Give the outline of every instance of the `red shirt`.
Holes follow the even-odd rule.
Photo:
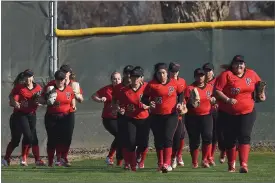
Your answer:
[[[173,81],[174,80],[177,82],[181,92],[184,92],[187,86],[186,82],[183,78],[179,77],[177,78],[179,79],[174,79],[173,77]],[[182,115],[178,115],[178,119],[181,120],[182,120]]]
[[[174,80],[170,80],[167,84],[164,85],[158,82],[157,80],[153,79],[153,80],[149,82],[144,91],[144,95],[148,96],[150,101],[155,101],[156,105],[156,107],[149,110],[153,114],[166,115],[176,112],[177,96],[177,94],[181,93],[181,89],[182,88],[178,87],[178,83]]]
[[[118,84],[114,87],[113,92],[113,98],[114,100],[118,100],[120,96],[120,94],[122,91],[126,86],[122,83]]]
[[[33,89],[29,89],[23,84],[18,84],[12,89],[11,93],[15,100],[16,101],[20,103],[20,109],[14,108],[14,112],[32,113],[36,112],[38,106],[34,100],[31,98],[37,93],[41,93],[42,89],[42,87],[38,84],[34,84]]]
[[[196,108],[192,108],[188,109],[188,114],[192,114],[201,116],[202,115],[206,115],[210,114],[211,109],[211,105],[210,101],[213,91],[213,86],[209,84],[206,84],[203,88],[197,87],[193,84],[192,84],[188,86],[185,92],[185,98],[188,103],[190,97],[190,93],[192,89],[196,87],[198,91],[200,98],[200,106]]]
[[[211,79],[213,80],[208,81],[208,84],[212,85],[214,88],[214,86],[216,82],[216,78]]]
[[[65,90],[60,90],[55,87],[57,95],[56,101],[57,105],[52,106],[48,106],[47,109],[47,113],[51,114],[64,113],[69,113],[71,108],[71,103],[74,98],[75,98],[73,90],[70,86],[67,86],[63,89]],[[47,89],[47,85],[44,89],[45,92]]]
[[[258,76],[256,72],[250,69],[246,69],[246,70],[244,74],[241,78],[235,75],[230,71],[223,71],[217,79],[215,89],[223,92],[227,97],[236,99],[237,103],[233,105],[232,104],[228,104],[222,101],[219,101],[219,109],[232,115],[236,115],[247,114],[252,112],[254,108],[254,104],[253,93],[255,89],[255,84],[259,81],[261,81],[260,77]]]
[[[44,86],[43,94],[46,90],[45,89],[49,86],[54,86],[55,84],[55,80],[51,80],[46,86],[45,88]],[[70,86],[71,86],[72,82],[76,82],[74,80],[70,80],[69,84],[67,85]],[[75,111],[73,110],[73,106],[71,106],[70,112],[71,112]],[[80,90],[80,94],[83,94],[83,91],[81,87]]]
[[[106,102],[104,102],[104,108],[103,106],[102,116],[100,117],[104,118],[108,118],[115,119],[117,118],[117,116],[112,114],[112,98],[114,87],[111,85],[107,85],[96,92],[97,96],[103,98],[101,97],[106,97]]]
[[[125,116],[136,119],[146,119],[149,115],[149,114],[148,110],[144,110],[141,104],[141,100],[145,87],[146,89],[147,83],[143,83],[137,91],[135,91],[130,87],[132,86],[127,86],[123,88],[122,92],[121,92],[118,100],[119,100],[120,107],[125,107]]]

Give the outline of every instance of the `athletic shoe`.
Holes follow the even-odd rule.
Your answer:
[[[124,170],[130,170],[130,165],[128,164],[129,165],[124,164]]]
[[[228,164],[228,172],[232,173],[235,172],[235,162],[231,164]]]
[[[114,163],[112,158],[106,157],[106,161],[105,159],[106,164],[112,166]]]
[[[193,169],[197,169],[199,167],[198,164],[199,163],[193,163],[192,166]]]
[[[222,152],[220,154],[219,160],[221,164],[225,163],[226,159],[226,154]]]
[[[216,166],[215,162],[212,157],[209,161],[209,165],[212,166]]]
[[[170,167],[166,164],[164,164],[161,169],[162,171],[162,173],[168,173],[168,167]]]
[[[27,162],[26,161],[22,161],[21,159],[20,166],[28,166]]]
[[[177,158],[173,158],[172,161],[172,167],[174,170],[177,166]]]
[[[67,158],[61,158],[61,162],[62,166],[67,167],[71,167],[71,162],[70,164]]]
[[[210,166],[208,162],[206,161],[202,161],[201,166],[204,168],[209,168]]]
[[[4,166],[10,166],[10,160],[7,160],[3,158],[1,163],[3,167]]]
[[[248,169],[247,166],[244,166],[240,167],[240,168],[239,172],[242,173],[248,173]]]
[[[168,169],[168,172],[172,171],[173,169],[169,164],[167,171]]]
[[[181,156],[177,158],[177,165],[182,166],[184,166],[184,161],[183,161]]]
[[[41,160],[39,160],[35,162],[36,166],[45,166],[45,162],[40,159]]]

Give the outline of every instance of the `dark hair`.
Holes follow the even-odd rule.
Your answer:
[[[72,80],[74,80],[75,82],[76,78],[76,74],[73,72],[71,72],[69,79]]]
[[[231,61],[230,64],[224,64],[220,65],[220,68],[225,70],[229,70],[232,71],[232,65],[233,65],[235,61],[244,61],[244,56],[240,55],[235,55]]]
[[[154,71],[153,78],[157,80],[158,80],[157,76],[157,72],[161,69],[163,69],[167,71],[167,76],[169,79],[168,71],[168,67],[166,63],[158,63],[154,65]]]
[[[20,72],[16,77],[12,84],[14,86],[15,86],[24,80],[24,72]]]
[[[126,66],[125,66],[123,70],[123,74],[129,74],[134,67],[133,65],[128,65]]]

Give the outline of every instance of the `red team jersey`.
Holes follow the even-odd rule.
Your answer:
[[[178,77],[177,81],[176,79],[171,79],[174,80],[177,82],[181,92],[184,92],[187,86],[186,81],[182,78]],[[179,115],[178,118],[180,120],[182,120],[182,115]]]
[[[227,97],[236,99],[237,103],[233,105],[222,102],[224,101],[219,101],[219,109],[232,115],[238,115],[251,113],[253,111],[254,105],[253,93],[255,89],[255,84],[259,81],[261,81],[260,77],[257,74],[257,73],[250,69],[246,69],[246,70],[243,76],[239,77],[235,75],[230,71],[225,71],[221,73],[216,82],[216,87],[215,85],[216,90],[222,91]]]
[[[206,115],[210,114],[211,109],[211,105],[210,101],[213,91],[213,86],[209,84],[206,84],[203,88],[196,87],[198,91],[200,98],[200,106],[196,108],[192,108],[188,109],[188,113],[191,114],[202,116],[200,115]],[[190,92],[195,86],[193,83],[186,88],[185,94],[185,98],[187,103],[190,97]]]
[[[54,86],[55,84],[55,80],[51,80],[46,86],[45,88],[44,86],[43,94],[45,92],[48,86]],[[70,80],[70,81],[68,85],[69,86],[71,86],[72,82],[76,82],[74,80]],[[80,94],[83,94],[83,91],[81,87],[80,90]],[[70,111],[71,112],[73,112],[74,111],[72,105]]]
[[[213,80],[208,81],[208,84],[212,85],[214,88],[214,86],[216,82],[216,78],[211,79]]]
[[[106,97],[106,102],[104,102],[104,107],[102,112],[102,116],[100,117],[105,118],[116,119],[117,117],[117,116],[112,114],[112,98],[114,87],[111,85],[107,85],[96,92],[97,96],[101,98],[104,97]]]
[[[137,91],[135,91],[129,86],[124,87],[121,92],[118,99],[119,101],[120,107],[125,107],[125,116],[136,119],[146,119],[149,115],[149,114],[148,110],[143,109],[143,108],[141,104],[141,100],[145,87],[146,89],[147,83],[143,83]]]
[[[57,103],[56,105],[50,106],[47,107],[47,113],[52,114],[67,113],[71,112],[71,103],[74,98],[75,98],[73,90],[70,86],[65,86],[64,90],[62,90],[62,91],[56,88],[57,97],[55,103]],[[45,86],[44,90],[45,92],[48,86]]]
[[[150,102],[151,101],[155,101],[156,105],[156,107],[149,110],[153,114],[166,115],[176,112],[177,96],[178,94],[182,92],[181,89],[176,81],[176,80],[171,79],[168,83],[164,85],[158,82],[157,80],[153,79],[153,80],[149,82],[144,91],[144,95],[149,97]]]
[[[40,85],[36,84],[34,84],[33,89],[29,89],[23,84],[18,84],[12,89],[11,93],[15,100],[16,101],[20,103],[20,109],[14,108],[14,112],[33,113],[35,113],[37,109],[38,105],[36,103],[32,98],[36,93],[41,93],[42,89],[42,88]]]

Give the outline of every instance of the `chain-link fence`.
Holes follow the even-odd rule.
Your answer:
[[[101,111],[103,106],[87,99],[98,89],[110,83],[110,73],[115,70],[121,71],[126,64],[141,65],[145,70],[145,79],[149,80],[152,75],[153,65],[157,62],[166,62],[175,61],[181,64],[182,68],[180,75],[190,84],[193,79],[193,70],[206,62],[212,62],[216,69],[216,75],[220,72],[219,65],[230,61],[234,55],[241,54],[245,56],[248,66],[256,71],[268,84],[268,99],[265,103],[257,104],[257,120],[253,129],[252,140],[253,150],[275,151],[275,93],[274,89],[275,85],[275,38],[274,27],[264,29],[215,29],[211,30],[205,29],[182,31],[158,32],[150,32],[135,34],[124,34],[117,35],[63,38],[59,40],[58,50],[59,65],[66,63],[71,65],[83,89],[86,100],[83,104],[78,104],[78,110],[76,114],[76,122],[72,145],[72,153],[89,153],[102,152],[108,148],[113,138],[104,128],[101,121]],[[27,68],[34,70],[36,79],[45,84],[49,78],[49,48],[50,44],[48,37],[50,30],[48,11],[48,2],[29,2],[29,4],[10,2],[3,2],[2,7],[2,52],[2,92],[1,96],[2,100],[1,110],[2,114],[1,123],[2,131],[1,140],[2,144],[1,151],[4,155],[6,145],[10,139],[9,117],[12,112],[12,108],[8,106],[8,95],[11,90],[11,82],[19,72]],[[42,155],[46,155],[45,149],[47,140],[44,124],[45,108],[41,107],[37,113],[37,130]],[[9,8],[15,8],[20,5],[28,9],[20,8],[14,13],[10,13]],[[150,146],[153,147],[153,138],[151,134],[150,139]]]

